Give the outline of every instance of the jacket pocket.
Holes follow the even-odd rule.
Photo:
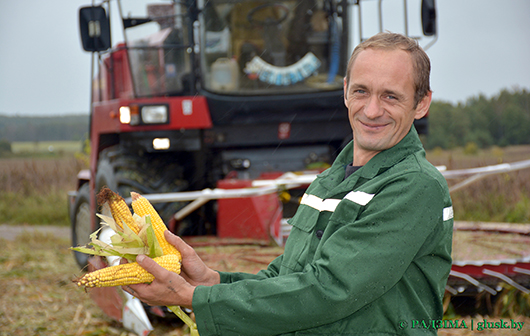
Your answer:
[[[319,211],[308,206],[304,205],[300,205],[298,210],[292,218],[287,222],[295,228],[305,232],[311,232],[315,227],[319,217]]]
[[[287,222],[293,226],[290,233],[285,247],[282,265],[286,268],[285,272],[288,273],[302,271],[309,258],[314,252],[311,248],[311,240],[313,239],[315,228],[319,219],[319,211],[302,205],[293,217]]]

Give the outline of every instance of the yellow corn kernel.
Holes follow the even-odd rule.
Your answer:
[[[152,282],[154,280],[154,276],[141,267],[138,263],[134,262],[107,267],[86,274],[76,282],[78,286],[90,288],[95,287],[105,287],[120,286]],[[161,266],[168,270],[179,274],[181,266],[181,259],[179,255],[172,254],[174,255],[166,255],[152,259]]]
[[[164,232],[167,228],[163,221],[157,212],[152,205],[146,198],[135,192],[131,192],[132,202],[132,207],[135,213],[136,214],[142,217],[146,215],[150,215],[152,225],[155,235],[162,250],[164,255],[171,254],[178,254],[180,258],[180,253],[175,247],[168,243],[164,236]]]
[[[128,206],[123,198],[119,195],[108,188],[103,188],[98,195],[98,203],[101,204],[107,202],[110,208],[112,216],[117,224],[118,225],[123,228],[123,222],[133,231],[137,234],[140,232],[140,227],[136,223]]]

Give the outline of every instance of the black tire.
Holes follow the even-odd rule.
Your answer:
[[[89,185],[87,182],[78,190],[71,219],[72,227],[72,246],[83,246],[90,242],[90,235],[93,231],[91,228],[91,221],[94,216],[90,209],[90,200]],[[80,268],[84,269],[88,264],[89,255],[75,251],[73,251],[75,259]]]
[[[99,160],[97,170],[95,184],[95,193],[97,194],[103,187],[107,187],[115,192],[119,192],[117,183],[116,178],[114,173],[114,169],[107,156],[101,157],[101,155]],[[123,197],[127,197],[121,193],[119,194]]]

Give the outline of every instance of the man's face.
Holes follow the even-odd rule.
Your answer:
[[[406,51],[398,50],[366,49],[359,53],[351,69],[349,86],[344,81],[345,99],[345,104],[348,109],[349,118],[353,133],[354,145],[354,165],[364,165],[374,156],[381,151],[393,147],[407,134],[414,120],[422,117],[427,113],[431,99],[431,92],[419,102],[416,108],[414,108],[414,87],[412,59]]]

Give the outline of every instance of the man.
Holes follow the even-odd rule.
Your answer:
[[[432,95],[429,85],[430,62],[427,56],[414,40],[393,33],[381,33],[360,44],[353,52],[344,83],[344,97],[353,133],[353,141],[339,155],[332,167],[320,174],[307,190],[295,215],[290,221],[293,227],[286,244],[284,253],[256,275],[240,273],[219,273],[206,267],[191,248],[179,238],[166,231],[166,238],[183,253],[183,276],[166,271],[145,256],[138,256],[137,262],[156,277],[154,283],[126,287],[127,291],[151,305],[178,305],[193,308],[200,335],[273,335],[280,334],[313,335],[397,335],[423,333],[437,334],[435,329],[423,329],[417,325],[432,325],[431,321],[441,319],[443,314],[442,302],[446,281],[451,267],[452,207],[446,181],[425,158],[425,153],[412,123],[427,113]]]

